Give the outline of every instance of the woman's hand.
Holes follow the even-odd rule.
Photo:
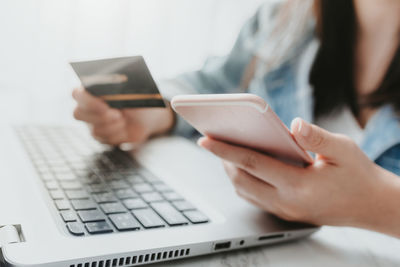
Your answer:
[[[336,225],[361,227],[396,235],[400,235],[400,230],[388,232],[388,228],[400,229],[400,215],[395,219],[399,212],[397,207],[400,193],[400,188],[397,176],[381,168],[370,160],[358,147],[352,140],[345,136],[330,133],[314,125],[309,124],[300,119],[295,119],[292,123],[292,133],[298,144],[306,150],[317,153],[315,163],[305,168],[292,166],[252,150],[220,142],[207,137],[200,138],[198,144],[222,158],[226,172],[231,179],[239,195],[255,205],[286,220],[307,222],[317,225]],[[388,226],[388,216],[397,223]]]
[[[143,143],[151,136],[167,132],[173,126],[174,114],[171,108],[151,108],[119,109],[110,108],[104,101],[91,95],[81,88],[73,90],[73,98],[77,101],[77,106],[74,111],[74,117],[89,124],[93,137],[97,140],[102,143],[113,145],[117,145],[128,142],[139,143]]]

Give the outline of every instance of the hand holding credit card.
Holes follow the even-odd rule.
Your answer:
[[[142,56],[128,57],[105,59],[91,61],[77,62],[70,63],[80,80],[85,89],[92,94],[106,101],[111,107],[116,108],[159,107],[166,107],[165,103],[156,85]]]

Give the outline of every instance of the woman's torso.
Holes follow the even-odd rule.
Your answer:
[[[246,67],[254,58],[258,58],[253,72],[245,85],[246,91],[263,97],[284,123],[287,127],[295,117],[301,117],[307,121],[319,123],[323,126],[330,125],[329,119],[314,118],[313,113],[314,102],[312,89],[308,83],[309,69],[313,61],[313,55],[318,50],[319,44],[314,34],[315,23],[312,19],[299,21],[299,23],[291,23],[288,27],[284,28],[275,36],[273,30],[278,20],[276,13],[278,6],[269,4],[261,8],[253,18],[243,28],[235,45],[230,54],[226,57],[207,63],[201,71],[185,75],[182,80],[201,93],[221,93],[236,92],[242,90],[237,88],[243,87],[241,76],[248,75]],[[391,106],[385,105],[378,109],[368,121],[361,133],[362,137],[358,142],[361,149],[366,153],[369,158],[388,170],[400,175],[400,127],[399,118]],[[188,127],[183,122],[178,120],[178,132]],[[336,123],[335,130],[341,132],[341,128],[336,126],[340,121]],[[301,10],[294,10],[306,14],[307,9]]]
[[[319,45],[317,40],[313,34],[312,28],[310,28],[309,36],[304,36],[303,43],[297,47],[297,51],[292,54],[298,55],[281,63],[277,68],[258,77],[254,77],[248,88],[248,92],[262,96],[269,104],[288,127],[295,117],[301,117],[318,125],[330,131],[347,135],[352,138],[369,157],[372,160],[386,169],[400,175],[400,125],[398,116],[391,106],[387,105],[379,108],[362,129],[348,107],[343,107],[331,115],[314,118],[313,111],[314,100],[311,87],[308,82],[309,72]]]

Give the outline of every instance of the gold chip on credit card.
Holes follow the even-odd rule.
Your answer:
[[[114,58],[70,63],[72,67],[78,76],[84,88],[92,94],[106,101],[111,107],[116,108],[154,107],[166,107],[165,103],[158,89],[142,56]]]

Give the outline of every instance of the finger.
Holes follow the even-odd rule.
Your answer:
[[[94,125],[92,129],[92,134],[93,136],[97,136],[103,138],[109,138],[113,136],[118,135],[120,132],[125,131],[126,124],[125,123],[122,119],[121,121],[117,121],[105,126],[98,126]]]
[[[90,132],[91,132],[94,139],[103,144],[106,144],[105,140],[104,139],[104,138],[97,136],[93,134],[93,127],[94,129],[93,125],[89,124],[88,125],[89,130],[90,128]]]
[[[270,212],[275,212],[274,204],[277,198],[276,197],[277,193],[275,188],[269,184],[259,179],[236,167],[230,162],[224,161],[224,167],[226,171],[237,191],[239,195],[249,201],[253,204],[261,208]]]
[[[239,183],[243,181],[242,178],[251,177],[255,178],[268,185],[272,187],[274,186],[270,184],[253,176],[245,171],[237,167],[237,166],[230,162],[225,160],[221,160],[223,161],[223,165],[226,172],[231,179],[234,184],[236,184],[236,182],[240,182]]]
[[[109,144],[102,138],[97,136],[93,136],[95,140],[97,140],[99,143],[104,144]]]
[[[122,115],[120,111],[116,109],[112,109],[110,108],[106,111],[102,113],[96,113],[86,110],[81,107],[78,106],[74,111],[74,115],[75,119],[87,122],[93,124],[98,125],[102,125],[115,122],[118,121],[122,121]]]
[[[127,137],[126,131],[120,131],[114,135],[106,137],[102,137],[99,139],[103,140],[104,143],[111,145],[119,145],[123,143],[128,142]]]
[[[128,142],[125,134],[118,134],[120,135],[109,137],[105,137],[97,136],[93,135],[94,139],[103,144],[108,145],[116,146],[121,144],[124,143]]]
[[[107,111],[107,110],[111,108],[102,100],[92,95],[82,88],[78,88],[73,90],[72,94],[73,98],[77,101],[78,104],[82,109],[90,111],[96,113],[102,113]]]
[[[302,173],[303,169],[282,162],[273,158],[249,149],[232,145],[212,139],[208,137],[199,138],[198,144],[219,157],[233,163],[238,167],[244,170],[250,174],[266,182],[275,186],[279,186],[286,185],[292,179],[298,178],[298,176]]]
[[[310,124],[299,118],[297,118],[292,121],[291,127],[293,136],[299,145],[304,149],[321,155],[325,158],[339,160],[343,157],[343,153],[348,145],[348,140],[341,135],[334,134],[327,131],[315,125]]]

